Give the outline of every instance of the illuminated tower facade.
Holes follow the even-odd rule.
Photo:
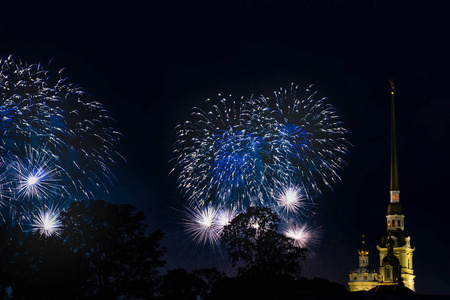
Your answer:
[[[397,285],[402,282],[401,273],[401,267],[400,262],[398,258],[394,253],[394,241],[392,238],[388,238],[386,245],[387,249],[387,253],[382,260],[381,263],[379,276],[381,285]]]
[[[359,257],[359,267],[350,272],[349,277],[349,289],[351,292],[358,291],[366,291],[371,289],[377,286],[378,282],[378,273],[373,269],[369,268],[369,251],[365,247],[365,242],[363,239],[362,246],[358,251]]]
[[[413,252],[415,248],[411,247],[411,238],[405,231],[404,217],[400,200],[400,193],[398,176],[397,153],[396,148],[395,125],[394,90],[394,83],[390,79],[391,85],[391,167],[390,190],[390,202],[388,206],[386,218],[387,220],[387,231],[383,236],[381,240],[381,244],[377,246],[380,256],[380,285],[398,284],[401,282],[408,288],[414,291],[414,279],[415,277],[413,267]],[[400,266],[401,274],[399,280],[395,281],[394,274],[388,279],[387,269],[393,272],[397,266],[393,266],[387,262],[395,264],[395,260],[392,255],[396,257]]]

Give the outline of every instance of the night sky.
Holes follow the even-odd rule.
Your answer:
[[[390,137],[390,99],[388,77],[396,77],[397,140],[401,197],[405,218],[405,229],[416,249],[414,253],[415,287],[419,294],[450,294],[448,282],[449,259],[448,218],[449,122],[450,47],[448,41],[448,20],[445,7],[431,4],[394,1],[237,1],[232,4],[211,2],[203,3],[168,1],[164,4],[134,4],[130,2],[109,3],[103,6],[78,2],[45,5],[36,2],[3,5],[0,21],[0,55],[6,57],[11,54],[24,62],[50,64],[52,71],[67,68],[68,75],[100,100],[117,120],[116,128],[125,135],[120,151],[127,160],[114,169],[117,179],[109,195],[98,195],[114,203],[130,203],[145,212],[150,231],[160,228],[167,234],[163,241],[168,249],[166,269],[179,267],[190,268],[219,266],[229,273],[225,254],[192,244],[182,231],[179,221],[183,200],[175,189],[175,177],[168,174],[172,166],[169,162],[176,138],[175,126],[189,118],[191,108],[220,93],[237,96],[264,95],[294,82],[304,89],[311,84],[336,108],[350,133],[351,153],[340,184],[325,192],[317,207],[322,236],[319,244],[306,262],[304,276],[323,277],[342,284],[347,284],[349,271],[358,266],[358,250],[363,232],[370,252],[370,266],[378,267],[377,245],[386,229],[385,215],[389,201]]]

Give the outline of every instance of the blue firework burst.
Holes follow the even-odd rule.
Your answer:
[[[301,184],[310,198],[315,198],[324,186],[331,188],[340,180],[340,172],[346,165],[345,158],[348,154],[350,145],[348,141],[348,130],[344,126],[335,108],[329,103],[327,98],[317,97],[318,91],[311,85],[302,96],[298,96],[299,85],[291,84],[290,89],[282,89],[275,91],[272,99],[261,96],[256,100],[260,106],[268,108],[267,111],[277,120],[279,127],[279,142],[287,148],[286,155],[296,169],[293,181]]]
[[[345,159],[350,145],[347,139],[348,133],[333,106],[324,98],[317,98],[317,92],[310,86],[302,97],[298,97],[298,86],[291,85],[290,89],[281,89],[275,92],[273,99],[263,96],[236,101],[231,98],[222,97],[217,103],[208,99],[206,103],[207,109],[194,108],[191,119],[178,126],[178,138],[176,144],[173,172],[178,174],[178,187],[185,197],[191,207],[206,207],[210,205],[242,211],[249,206],[268,206],[281,215],[283,220],[292,220],[292,215],[298,215],[298,219],[308,217],[309,211],[305,211],[305,202],[311,201],[320,194],[323,187],[331,187],[340,180],[339,173],[345,165]]]
[[[113,127],[114,122],[104,106],[67,77],[63,76],[64,71],[54,72],[44,65],[38,64],[29,65],[15,61],[11,56],[5,59],[0,59],[0,153],[4,167],[2,176],[9,181],[2,185],[12,192],[12,200],[19,200],[29,197],[31,202],[44,198],[60,197],[63,193],[67,199],[78,199],[93,198],[95,193],[107,191],[107,186],[114,177],[111,168],[121,156],[117,151],[120,135]],[[7,208],[18,201],[3,201],[2,205]],[[11,200],[5,196],[0,198]],[[35,160],[39,156],[42,160]],[[34,153],[34,157],[29,156]]]
[[[193,111],[193,119],[179,126],[176,154],[176,162],[174,170],[179,171],[178,178],[179,188],[187,197],[190,202],[202,204],[215,204],[238,209],[242,209],[250,205],[264,205],[272,196],[274,187],[284,182],[290,177],[293,170],[288,161],[282,157],[283,151],[280,150],[274,120],[256,112],[258,108],[252,101],[241,101],[237,102],[222,97],[218,106],[214,103],[209,113],[195,107]]]

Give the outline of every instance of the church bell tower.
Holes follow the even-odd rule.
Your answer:
[[[395,284],[401,282],[408,288],[414,291],[414,279],[415,277],[413,267],[413,252],[415,248],[411,247],[411,238],[405,231],[404,215],[400,201],[400,193],[398,175],[397,153],[396,144],[395,127],[394,82],[390,78],[391,90],[391,155],[390,202],[388,206],[386,217],[387,227],[387,231],[383,236],[381,240],[381,244],[377,246],[380,256],[380,271],[391,270],[386,267],[386,260],[393,261],[392,254],[397,258],[400,266],[400,272],[401,276],[397,282],[392,280],[395,276],[391,276],[388,283],[387,275],[380,274],[380,284]]]

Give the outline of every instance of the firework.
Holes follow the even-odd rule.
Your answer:
[[[38,202],[44,198],[57,198],[64,194],[67,199],[79,199],[94,198],[94,193],[107,191],[107,187],[113,178],[111,168],[121,156],[116,150],[121,135],[112,127],[113,121],[108,111],[90,95],[63,75],[63,71],[55,74],[43,65],[27,65],[21,62],[16,63],[12,57],[0,60],[0,156],[4,173],[0,175],[7,180],[2,186],[4,191],[11,191],[11,195],[2,193],[2,199],[10,199],[11,201],[2,200],[1,206],[7,207],[25,199]]]
[[[60,213],[65,210],[66,206],[64,204],[54,204],[57,202],[53,202],[49,204],[43,204],[37,208],[31,211],[29,219],[31,220],[29,225],[32,229],[32,231],[44,236],[48,237],[53,235],[58,236],[62,225],[60,219]]]
[[[61,183],[64,171],[58,164],[57,158],[44,149],[39,149],[27,148],[25,157],[12,156],[7,160],[8,170],[8,174],[11,178],[11,182],[14,183],[15,193],[14,199],[21,200],[28,199],[37,199],[50,198],[64,194],[64,190],[65,186]]]
[[[318,229],[306,224],[300,225],[294,225],[290,224],[292,225],[288,225],[284,231],[285,236],[292,239],[296,247],[308,248],[309,250],[313,246],[318,243],[319,239]]]
[[[306,202],[306,198],[303,193],[302,189],[298,188],[294,186],[290,186],[285,189],[281,190],[276,197],[277,202],[278,200],[278,205],[282,208],[283,212],[290,213],[294,213],[301,212],[302,204]]]
[[[235,209],[219,209],[216,214],[216,218],[215,221],[217,225],[222,231],[223,227],[229,225],[230,223],[238,213],[237,212]]]
[[[197,108],[193,109],[192,119],[178,127],[178,136],[174,171],[178,171],[178,186],[190,203],[203,204],[212,204],[235,208],[241,210],[251,205],[276,206],[275,192],[289,183],[293,183],[303,188],[308,199],[316,196],[312,192],[320,192],[321,183],[327,186],[339,180],[339,171],[345,164],[344,157],[348,151],[347,132],[343,127],[334,108],[324,98],[317,100],[314,93],[308,89],[304,99],[296,98],[297,87],[292,86],[290,91],[276,92],[274,102],[264,96],[239,101],[223,98],[208,111]]]
[[[186,234],[194,241],[196,245],[208,245],[216,247],[220,244],[220,237],[224,227],[230,224],[230,223],[238,213],[235,209],[218,208],[211,205],[203,206],[188,206],[185,207],[183,215],[182,225],[184,226]]]
[[[184,223],[186,230],[187,234],[198,244],[209,244],[213,246],[218,245],[220,237],[220,233],[222,228],[217,222],[217,216],[218,210],[210,205],[205,207],[186,207],[186,216],[184,219]]]
[[[191,203],[202,205],[211,204],[241,210],[249,206],[265,205],[272,200],[274,188],[292,176],[289,162],[280,155],[274,121],[258,111],[260,107],[256,106],[250,101],[238,101],[222,98],[218,104],[213,104],[211,110],[207,112],[199,108],[193,108],[193,114],[194,121],[189,121],[179,126],[176,154],[176,165],[173,171],[178,170],[178,186]]]
[[[241,211],[250,206],[266,206],[279,213],[282,220],[292,222],[293,219],[306,218],[309,214],[306,203],[311,202],[321,194],[322,187],[331,187],[340,180],[339,173],[346,164],[344,159],[348,152],[349,144],[347,140],[348,132],[343,126],[335,109],[325,98],[317,98],[317,92],[310,86],[303,97],[297,97],[298,86],[291,85],[290,89],[282,89],[274,93],[274,99],[263,96],[237,100],[223,97],[216,102],[207,99],[205,108],[194,107],[190,120],[178,126],[178,138],[176,144],[173,173],[178,173],[178,187],[191,207],[203,208],[195,212],[188,228],[193,238],[204,243],[208,240],[216,242],[220,233],[214,221],[206,222],[194,221],[207,216],[214,217],[201,210],[207,207],[216,207]],[[314,240],[311,230],[304,226],[298,227],[290,227],[286,232],[300,245],[307,245],[307,241]]]
[[[259,104],[268,108],[271,114],[278,120],[281,142],[289,149],[287,153],[290,161],[296,168],[296,175],[294,181],[302,183],[306,193],[313,197],[320,193],[323,185],[331,188],[336,182],[340,181],[339,173],[346,164],[345,160],[350,144],[347,140],[348,134],[334,107],[324,98],[317,97],[317,90],[314,90],[312,84],[302,97],[298,97],[298,85],[291,84],[290,89],[284,89],[274,92],[274,100],[263,97],[258,98]]]
[[[7,169],[6,165],[7,165],[1,158],[0,161],[0,208],[4,207],[5,206],[9,206],[10,201],[13,199],[13,192],[11,188],[10,182],[7,177]]]

